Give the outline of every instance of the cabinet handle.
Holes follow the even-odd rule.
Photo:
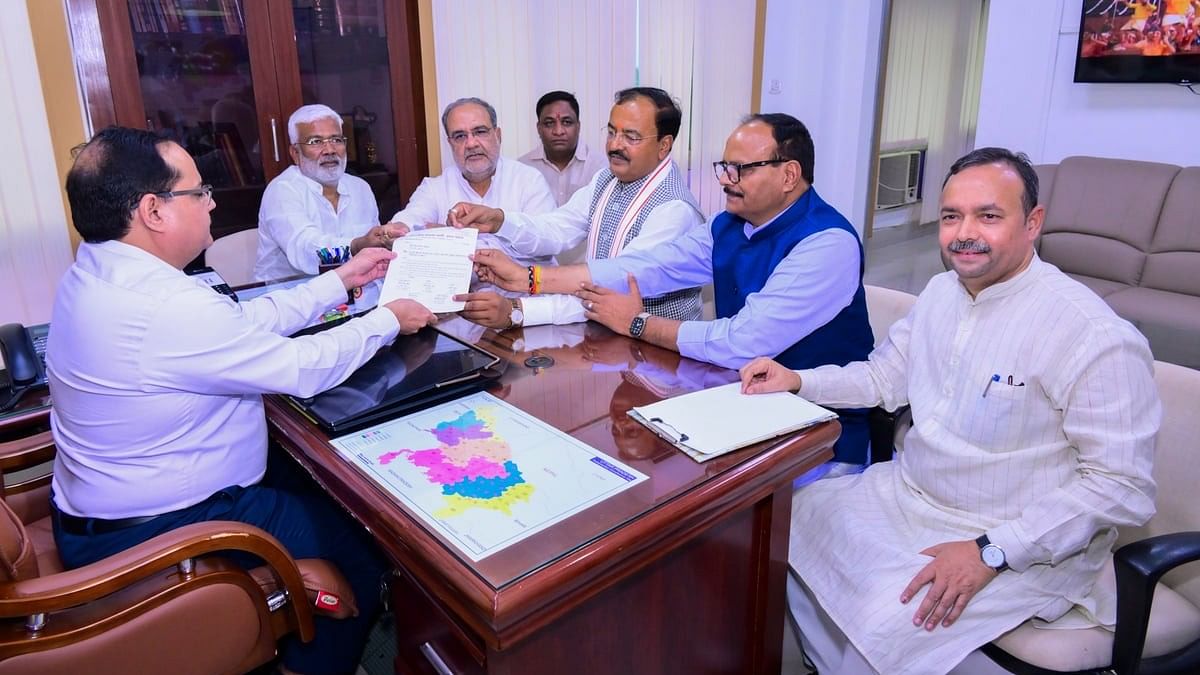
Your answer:
[[[422,653],[430,664],[439,675],[455,675],[443,659],[430,642],[425,642],[418,647]]]
[[[272,117],[271,116],[270,121],[274,158],[275,163],[280,162],[280,156],[277,135],[277,123],[276,118]]]

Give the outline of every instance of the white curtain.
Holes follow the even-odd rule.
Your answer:
[[[979,97],[979,84],[982,70],[983,0],[895,0],[893,4],[880,142],[883,151],[920,142],[928,144],[924,176],[923,199],[918,222],[936,221],[938,196],[942,179],[953,161],[973,148]]]
[[[488,4],[466,0],[434,0],[432,4],[439,112],[450,102],[464,96],[480,96],[496,107],[504,132],[503,155],[516,158],[537,144],[534,104],[541,94],[557,88],[575,93],[581,104],[581,138],[593,148],[603,150],[603,134],[614,91],[636,84],[661,87],[677,98],[685,115],[673,153],[708,216],[722,209],[723,199],[710,165],[720,158],[726,137],[750,108],[756,3],[752,0],[572,0],[499,0]],[[452,164],[443,133],[443,167]]]
[[[51,144],[49,126],[37,68],[29,19],[25,2],[16,2],[7,7],[4,20],[0,22],[0,128],[8,129],[6,161],[0,164],[0,323],[19,322],[27,325],[48,322],[57,282],[72,260],[65,213]]]
[[[581,139],[594,149],[603,150],[603,132],[614,91],[634,83],[636,0],[576,0],[568,3],[552,0],[498,0],[492,3],[469,0],[435,0],[432,4],[439,122],[443,108],[457,98],[476,96],[495,106],[503,132],[502,154],[512,159],[525,153],[537,144],[535,103],[542,94],[558,88],[575,94],[580,103]],[[443,169],[453,166],[452,155],[444,137],[441,129]]]

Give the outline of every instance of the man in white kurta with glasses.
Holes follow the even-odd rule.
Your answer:
[[[1153,450],[1161,414],[1147,341],[1090,290],[1038,258],[1033,248],[1045,213],[1037,203],[1037,176],[1025,157],[1000,148],[982,148],[955,162],[941,195],[939,241],[949,271],[932,278],[908,316],[898,321],[867,361],[793,372],[766,358],[753,361],[740,371],[746,393],[791,390],[819,403],[836,406],[911,406],[914,424],[895,460],[870,466],[864,473],[818,482],[797,491],[793,499],[789,599],[805,650],[822,673],[885,673],[889,675],[1004,672],[976,649],[1033,617],[1052,621],[1071,611],[1081,625],[1114,626],[1115,598],[1095,582],[1116,537],[1116,527],[1141,525],[1154,513]]]

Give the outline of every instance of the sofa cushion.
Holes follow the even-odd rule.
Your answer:
[[[1066,272],[1137,285],[1144,265],[1144,253],[1149,249],[1165,198],[1179,167],[1167,164],[1086,157],[1070,157],[1062,161],[1053,175],[1051,193],[1040,200],[1048,205],[1041,244],[1041,256]]]
[[[1126,286],[1136,286],[1145,263],[1146,256],[1144,251],[1122,241],[1082,232],[1042,232],[1039,254],[1042,259],[1055,265],[1068,274],[1105,280]]]
[[[1140,285],[1145,287],[1176,292],[1200,297],[1200,229],[1200,167],[1187,167],[1177,174],[1167,194],[1157,228],[1151,243]]]
[[[1161,325],[1182,329],[1200,337],[1200,297],[1150,288],[1126,288],[1103,297],[1117,314],[1141,327],[1145,324]]]

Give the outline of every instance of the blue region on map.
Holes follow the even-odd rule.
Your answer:
[[[516,464],[507,460],[504,464],[505,475],[501,477],[480,477],[468,478],[453,484],[443,485],[443,495],[458,495],[465,497],[479,499],[491,499],[501,496],[507,488],[525,482]]]

